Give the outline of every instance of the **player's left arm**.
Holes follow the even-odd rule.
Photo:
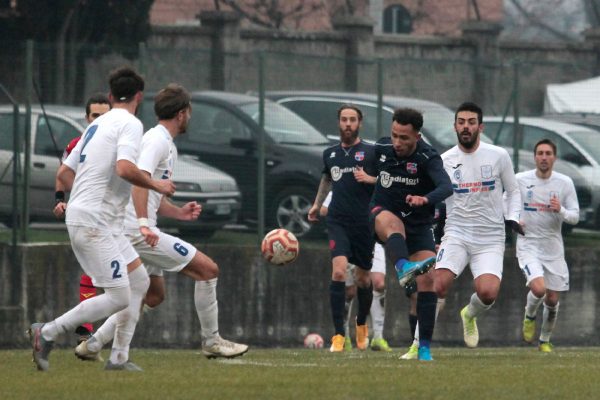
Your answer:
[[[508,152],[504,151],[503,155],[500,173],[500,177],[504,191],[505,210],[505,219],[517,222],[519,222],[521,206],[521,195],[520,190]]]
[[[181,207],[174,204],[170,201],[164,196],[161,198],[161,202],[157,211],[158,214],[164,217],[176,219],[184,221],[190,221],[198,219],[199,216],[202,210],[202,206],[195,201],[187,203]]]
[[[502,198],[501,197],[505,225],[514,231],[521,235],[525,235],[524,227],[520,222],[520,215],[522,203],[521,193],[511,160],[508,152],[504,150],[502,159],[500,161],[500,178],[504,192]]]
[[[408,195],[406,201],[410,206],[420,206],[428,204],[436,204],[441,202],[451,195],[452,195],[452,184],[450,179],[443,166],[442,158],[436,154],[426,163],[426,171],[435,186],[434,190],[433,190],[424,196],[420,196]]]
[[[569,224],[576,225],[579,221],[579,206],[576,191],[572,180],[569,179],[568,185],[566,185],[563,199],[562,203],[558,203],[559,210],[558,213],[562,217],[563,221]]]

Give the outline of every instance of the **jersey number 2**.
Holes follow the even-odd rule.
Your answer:
[[[120,269],[120,265],[119,262],[115,260],[111,262],[111,269],[113,269],[113,273],[112,278],[115,279],[120,278],[123,276],[119,273]]]
[[[97,130],[98,126],[99,125],[92,125],[87,131],[85,134],[84,141],[81,151],[80,155],[80,159],[79,162],[81,163],[85,161],[86,155],[82,154],[85,148],[94,135]]]

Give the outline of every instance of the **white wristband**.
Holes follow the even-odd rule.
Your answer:
[[[138,218],[138,223],[140,227],[149,227],[149,222],[148,218]]]

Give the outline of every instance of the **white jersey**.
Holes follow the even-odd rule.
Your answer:
[[[503,242],[505,237],[504,218],[503,191],[506,191],[506,218],[518,221],[520,206],[520,195],[511,160],[506,150],[500,147],[481,142],[474,153],[465,153],[456,145],[442,155],[445,169],[451,180],[454,194],[445,200],[447,208],[447,217],[444,231],[446,236],[452,236],[471,241],[484,242]]]
[[[579,206],[573,181],[567,176],[554,171],[548,179],[541,179],[536,174],[536,170],[530,170],[516,175],[522,198],[522,207],[520,219],[524,226],[525,236],[519,235],[517,239],[517,257],[532,257],[542,260],[555,260],[564,258],[564,247],[561,232],[561,226],[563,221],[570,224],[576,224],[579,219]],[[561,205],[560,213],[555,212],[549,209],[550,199],[557,196]]]
[[[137,165],[139,169],[150,173],[153,179],[157,180],[164,179],[171,179],[173,172],[173,168],[177,158],[177,150],[173,142],[172,137],[166,128],[162,125],[158,125],[146,132],[143,137],[140,153]],[[149,224],[150,227],[155,227],[157,223],[157,211],[160,206],[161,200],[163,195],[150,189],[148,192],[148,203],[147,208]],[[139,227],[135,210],[131,199],[127,205],[125,223],[125,229],[137,230]]]
[[[118,160],[127,160],[135,164],[143,133],[143,125],[137,118],[126,110],[118,108],[110,111],[97,118],[85,131],[82,138],[65,161],[65,164],[76,172],[75,178],[66,212],[66,224],[74,226],[81,226],[118,231],[122,231],[125,208],[129,198],[131,189],[131,184],[117,175],[116,170],[116,164]]]

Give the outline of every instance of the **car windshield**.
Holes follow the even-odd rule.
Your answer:
[[[426,107],[423,111],[423,120],[424,118],[423,130],[437,142],[445,148],[450,148],[456,144],[456,134],[453,127],[454,119],[452,112],[439,108],[435,108],[427,109]]]
[[[596,162],[600,163],[600,146],[597,145],[600,140],[600,132],[594,131],[571,131],[567,134],[597,161]]]
[[[300,144],[304,145],[325,144],[329,143],[326,137],[319,132],[311,125],[294,113],[284,107],[274,103],[265,103],[265,129],[268,135],[274,140],[279,143],[286,144]],[[248,115],[258,123],[258,111],[259,105],[257,101],[256,103],[243,104],[240,108]]]

